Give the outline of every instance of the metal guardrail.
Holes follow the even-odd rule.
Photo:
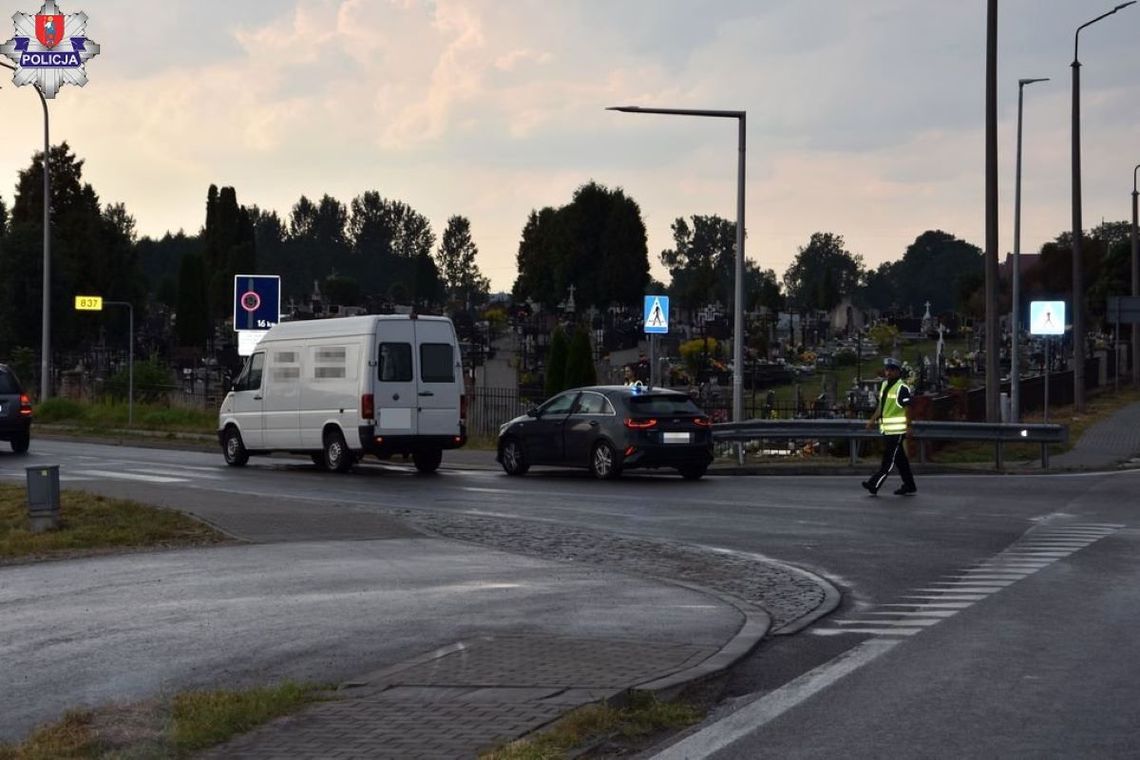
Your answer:
[[[1041,447],[1041,459],[1044,470],[1049,468],[1048,445],[1068,443],[1068,427],[1052,424],[985,423],[938,421],[913,421],[911,425],[911,438],[919,442],[920,461],[926,463],[926,441],[970,441],[991,442],[995,443],[995,460],[998,470],[1003,466],[1002,448],[1004,443],[1038,443]],[[814,419],[768,420],[757,419],[734,423],[720,423],[713,426],[714,439],[721,441],[779,440],[845,440],[849,442],[850,462],[853,466],[858,458],[858,441],[880,438],[878,428],[867,430],[865,420],[853,419]]]

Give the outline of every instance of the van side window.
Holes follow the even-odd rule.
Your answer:
[[[382,382],[409,382],[413,380],[412,363],[412,352],[410,343],[379,343],[378,379]]]
[[[258,390],[261,388],[265,354],[264,352],[259,352],[252,355],[246,372],[243,372],[244,380],[239,386],[239,390]]]
[[[454,367],[452,347],[450,344],[424,343],[420,347],[420,357],[421,381],[432,383],[454,383]]]

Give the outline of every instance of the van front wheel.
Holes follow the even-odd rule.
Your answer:
[[[327,469],[336,472],[346,472],[353,466],[354,458],[339,430],[333,430],[326,433],[324,440],[324,462]]]
[[[240,434],[237,429],[232,426],[226,429],[223,445],[223,454],[227,465],[237,467],[243,466],[248,462],[249,454],[245,448]]]
[[[442,450],[436,449],[435,450],[419,451],[413,452],[413,462],[418,471],[422,473],[432,473],[438,468],[442,460]]]

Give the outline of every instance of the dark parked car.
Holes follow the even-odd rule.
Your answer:
[[[497,459],[509,475],[524,475],[531,465],[564,465],[586,467],[599,479],[617,478],[624,469],[664,467],[676,468],[684,478],[696,480],[703,476],[712,458],[712,435],[709,417],[686,394],[660,389],[646,389],[640,386],[602,386],[568,390],[500,427]]]
[[[10,442],[13,451],[19,453],[26,452],[29,447],[32,410],[29,397],[25,393],[15,373],[6,365],[0,364],[0,440]]]

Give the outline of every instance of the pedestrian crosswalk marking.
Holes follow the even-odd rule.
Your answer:
[[[821,620],[808,632],[820,636],[859,635],[888,639],[913,636],[1057,562],[1127,526],[1118,524],[1082,524],[1062,528],[1034,529],[1005,550],[984,561],[943,576],[946,580],[931,581],[925,586],[910,589],[911,593],[900,596],[903,601],[878,605],[882,609],[862,610],[854,613],[860,617]]]

